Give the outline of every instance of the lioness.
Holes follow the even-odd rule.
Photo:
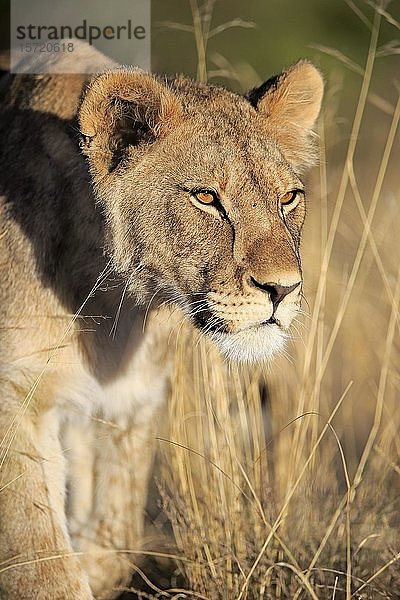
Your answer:
[[[139,551],[155,416],[166,395],[172,351],[171,335],[180,323],[178,309],[229,358],[241,361],[266,361],[282,349],[291,322],[299,308],[302,285],[299,243],[305,212],[305,193],[300,173],[315,160],[311,132],[319,111],[323,86],[320,74],[309,62],[302,61],[243,97],[216,86],[199,84],[184,77],[166,79],[128,68],[108,70],[86,82],[82,75],[9,76],[2,82],[0,226],[1,287],[0,536],[0,595],[3,600],[83,600],[115,597],[131,573],[129,550]]]

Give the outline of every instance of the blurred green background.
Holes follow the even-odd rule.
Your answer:
[[[209,57],[218,52],[233,64],[248,61],[260,75],[278,70],[283,66],[302,57],[320,60],[322,65],[331,63],[324,58],[318,59],[319,53],[310,46],[314,44],[322,44],[339,50],[357,62],[362,62],[365,55],[367,41],[366,26],[352,8],[352,6],[364,13],[371,20],[373,11],[369,0],[283,0],[216,0],[214,8],[213,26],[238,18],[254,23],[255,27],[250,29],[235,27],[220,34],[209,41]],[[190,33],[172,30],[162,24],[167,21],[191,25],[191,14],[189,0],[151,0],[153,30],[152,35],[152,50],[153,70],[171,73],[178,71],[193,74],[196,57],[194,41]],[[0,49],[7,49],[9,41],[9,0],[0,0]],[[385,2],[386,7],[397,20],[400,15],[400,0]]]
[[[300,58],[309,58],[322,69],[328,81],[332,75],[347,91],[340,101],[346,105],[346,98],[360,83],[361,77],[354,72],[357,66],[364,68],[369,40],[368,21],[372,21],[374,13],[371,0],[249,0],[215,0],[211,28],[235,19],[253,23],[253,27],[235,27],[225,30],[209,40],[207,48],[207,67],[212,76],[211,80],[241,90],[269,77]],[[154,72],[165,73],[181,72],[195,76],[197,60],[195,40],[192,33],[171,28],[167,22],[192,26],[190,0],[152,0],[152,67]],[[378,59],[375,74],[375,87],[392,103],[397,92],[392,80],[400,76],[400,30],[383,19],[380,37],[381,56],[384,60]],[[5,50],[9,44],[9,0],[0,0],[0,49]],[[348,57],[355,65],[352,70],[339,59],[317,49],[316,45],[323,46]],[[400,0],[383,3],[385,7],[398,22],[400,18]],[[214,72],[222,70],[235,73],[229,81],[224,77],[213,76]],[[203,0],[197,0],[200,7],[206,4]],[[357,12],[364,15],[364,22]]]
[[[357,62],[361,60],[365,52],[366,39],[365,26],[343,0],[248,0],[244,2],[240,0],[216,0],[214,11],[213,24],[218,25],[230,20],[238,18],[255,23],[255,29],[233,28],[218,35],[209,41],[209,52],[210,58],[216,52],[222,54],[233,64],[248,61],[260,75],[278,71],[285,65],[304,57],[314,59],[318,53],[309,46],[314,43],[340,48],[343,53],[351,55]],[[195,61],[195,49],[189,33],[169,31],[166,27],[160,27],[159,23],[167,20],[185,23],[191,23],[191,14],[188,0],[174,0],[165,2],[154,0],[152,4],[153,24],[153,60],[156,70],[173,71],[180,69],[188,73],[192,72]],[[372,12],[363,1],[362,6],[368,13]]]

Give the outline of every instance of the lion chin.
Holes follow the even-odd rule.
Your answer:
[[[224,356],[231,361],[246,363],[259,363],[268,362],[276,355],[283,351],[289,336],[278,324],[261,324],[260,325],[249,327],[240,331],[233,333],[212,332],[209,336],[219,349]]]

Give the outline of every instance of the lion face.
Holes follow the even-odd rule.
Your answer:
[[[225,355],[236,360],[255,361],[268,359],[283,347],[289,327],[300,306],[302,280],[299,250],[300,234],[305,214],[305,192],[299,173],[302,166],[310,162],[311,152],[308,135],[318,113],[322,90],[321,76],[309,63],[300,63],[268,86],[264,85],[244,98],[221,89],[198,85],[180,78],[166,85],[143,73],[120,71],[99,76],[91,84],[81,107],[81,129],[88,139],[85,151],[89,158],[96,192],[104,207],[109,227],[109,249],[117,269],[129,279],[129,288],[139,303],[170,301],[179,305],[191,322],[214,340]],[[296,88],[308,72],[314,90]],[[300,123],[293,122],[293,111],[297,114],[299,102],[302,106]]]

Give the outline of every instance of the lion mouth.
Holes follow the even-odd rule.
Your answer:
[[[266,320],[261,322],[260,325],[274,325],[274,324],[281,328],[282,328],[282,324],[281,323],[275,316],[271,316],[270,318]]]
[[[253,363],[268,362],[274,356],[282,351],[288,338],[286,329],[280,320],[273,314],[267,319],[252,322],[228,321],[209,308],[204,306],[196,313],[188,314],[190,320],[194,326],[208,336],[217,346],[226,359],[238,362]]]
[[[205,320],[200,323],[199,322],[195,323],[198,328],[210,334],[218,333],[228,335],[234,335],[238,333],[249,331],[249,332],[258,331],[269,328],[273,325],[282,330],[284,329],[281,322],[274,316],[271,317],[263,321],[249,325],[234,327],[229,323],[220,318],[214,316],[208,320]]]
[[[225,320],[223,316],[218,314],[207,305],[202,305],[201,310],[187,311],[187,315],[194,326],[201,331],[210,335],[217,334],[228,335],[228,336],[242,333],[259,331],[278,328],[283,331],[285,330],[280,320],[273,314],[267,319],[245,323],[247,322],[240,323],[240,320],[236,321]]]

